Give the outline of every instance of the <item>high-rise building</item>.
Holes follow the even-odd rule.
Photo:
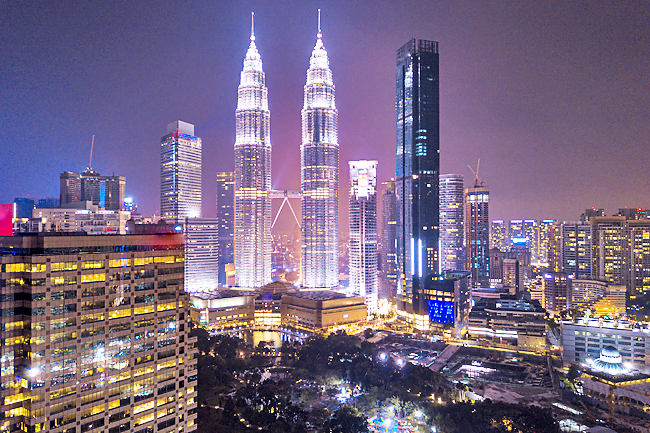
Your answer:
[[[542,263],[546,263],[548,269],[556,272],[560,270],[560,248],[561,244],[560,239],[560,223],[552,219],[545,219],[540,221],[539,226],[539,259]]]
[[[487,283],[490,277],[489,230],[490,225],[489,218],[489,187],[481,185],[476,182],[474,186],[465,189],[465,238],[467,269],[471,272],[472,284],[478,286]]]
[[[524,220],[510,220],[508,226],[508,233],[507,246],[508,250],[512,245],[513,239],[521,239],[526,237],[524,231]]]
[[[531,260],[538,263],[540,254],[539,251],[539,228],[538,224],[536,220],[528,219],[530,220],[523,220],[522,226],[523,228],[523,236],[527,239],[531,253]]]
[[[363,296],[368,307],[368,314],[374,314],[377,310],[378,289],[377,276],[377,196],[376,192],[377,178],[377,161],[361,161],[349,161],[350,188],[349,211],[349,261],[350,289],[359,296]]]
[[[187,292],[210,291],[218,288],[219,251],[219,220],[215,218],[187,218],[184,225],[184,230],[186,238],[185,255],[185,287]]]
[[[104,236],[42,235],[0,237],[0,250],[8,253],[0,253],[0,307],[4,313],[2,320],[2,362],[1,379],[3,396],[0,405],[2,431],[53,432],[167,432],[171,429],[191,432],[196,429],[197,381],[196,337],[189,337],[189,296],[185,293],[183,283],[184,240],[182,234]]]
[[[70,203],[90,201],[94,205],[101,207],[107,210],[120,211],[125,210],[124,205],[126,179],[122,176],[104,176],[88,167],[87,171],[80,173],[68,171],[60,174],[60,204],[64,207]]]
[[[227,286],[225,264],[234,264],[234,172],[219,172],[217,175],[216,200],[218,226],[218,243],[219,255],[218,282],[220,286]]]
[[[394,181],[384,182],[386,189],[382,197],[382,230],[381,245],[382,255],[382,290],[389,299],[393,299],[396,295],[398,274],[396,256],[396,239],[397,199]]]
[[[618,212],[613,216],[624,216],[628,220],[645,220],[649,219],[648,210],[643,208],[629,208],[620,208]]]
[[[199,218],[201,214],[202,184],[202,142],[201,138],[194,136],[194,125],[179,120],[168,124],[167,134],[161,138],[161,218],[173,223],[184,222],[185,218]]]
[[[561,238],[561,256],[560,260],[562,272],[573,278],[592,278],[592,226],[587,222],[565,222],[560,226]]]
[[[316,44],[312,52],[304,92],[304,105],[302,111],[301,177],[302,243],[302,283],[305,288],[333,288],[339,285],[338,219],[338,167],[339,157],[338,134],[338,114],[335,103],[335,88],[327,54],[322,41],[322,36],[319,25]]]
[[[560,272],[552,272],[544,274],[543,285],[543,303],[544,307],[549,313],[556,314],[571,308],[572,279],[568,277],[566,273]]]
[[[490,248],[497,248],[503,252],[507,251],[509,247],[509,240],[508,227],[503,220],[493,220],[492,223],[490,233]]]
[[[32,213],[35,208],[35,200],[28,198],[15,198],[14,203],[14,218],[32,218]]]
[[[440,233],[441,255],[441,269],[451,271],[463,270],[465,266],[464,251],[464,180],[462,175],[454,174],[440,175],[439,183],[440,199]]]
[[[594,206],[590,209],[586,209],[584,213],[581,216],[580,221],[583,222],[589,222],[590,218],[595,217],[601,217],[605,216],[604,211],[605,210],[601,208],[597,210]]]
[[[639,221],[628,221],[629,244],[630,260],[630,289],[631,293],[648,293],[650,290],[650,221],[646,219],[642,219]]]
[[[440,131],[439,98],[439,61],[438,42],[412,39],[397,51],[396,76],[396,188],[398,201],[397,234],[397,257],[399,278],[398,295],[403,296],[415,315],[426,318],[428,313],[429,301],[425,294],[426,286],[440,274],[439,191],[439,177],[440,157],[439,153]]]
[[[38,203],[37,208],[53,208],[60,207],[60,198],[58,197],[48,197],[43,199],[39,199]]]
[[[268,90],[266,86],[261,57],[256,46],[254,33],[252,31],[249,45],[241,72],[236,113],[235,170],[234,248],[235,270],[235,286],[251,288],[260,287],[271,282],[271,259],[272,247],[271,226],[272,220],[270,191],[271,187],[271,156],[270,113],[268,107]]]
[[[628,274],[629,265],[628,248],[627,226],[625,217],[591,217],[590,222],[592,226],[592,244],[593,254],[592,277],[613,284],[620,284],[629,285]]]

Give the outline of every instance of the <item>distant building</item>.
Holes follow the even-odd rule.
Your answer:
[[[35,208],[35,203],[33,199],[27,198],[14,198],[14,218],[32,218],[32,212]]]
[[[467,268],[471,273],[472,285],[480,285],[485,284],[489,281],[490,275],[489,250],[489,187],[476,185],[465,189],[465,237]]]
[[[69,171],[64,172],[60,174],[60,205],[67,207],[70,203],[90,201],[94,205],[98,206],[106,210],[123,211],[126,188],[126,178],[122,176],[104,176],[88,167],[88,169],[81,173]]]
[[[629,220],[646,220],[650,218],[650,216],[647,209],[641,208],[620,208],[617,214],[613,216],[622,216]]]
[[[226,264],[234,264],[234,200],[235,196],[234,191],[234,172],[219,172],[217,176],[216,198],[217,214],[219,229],[218,239],[219,245],[219,256],[218,281],[220,286],[227,286],[226,271]]]
[[[385,288],[384,292],[390,300],[396,297],[397,291],[398,278],[396,237],[397,217],[397,199],[394,181],[385,182],[386,189],[382,197],[382,232],[381,247],[383,264],[382,265],[383,284]]]
[[[503,269],[502,273],[503,273],[502,281],[504,286],[514,288],[514,294],[518,297],[524,288],[524,266],[518,259],[505,258],[502,263]]]
[[[362,322],[367,319],[367,308],[364,297],[348,297],[332,291],[318,291],[314,292],[304,292],[282,296],[281,311],[282,323],[286,326],[291,326],[313,331],[317,330],[342,328],[350,324]]]
[[[3,417],[3,430],[39,432],[122,432],[134,430],[141,432],[168,431],[172,428],[190,432],[196,430],[197,386],[196,337],[190,337],[188,297],[183,288],[184,239],[181,234],[141,236],[87,236],[38,234],[0,238],[0,275],[0,309],[13,312],[2,319],[3,330],[1,383],[6,384],[0,406]]]
[[[127,222],[131,216],[129,212],[123,211],[102,210],[97,206],[88,201],[84,202],[69,203],[60,208],[39,208],[33,210],[32,217],[24,222],[17,222],[16,232],[27,233],[50,232],[84,232],[90,235],[105,235],[118,234],[123,235],[127,234]]]
[[[59,207],[60,205],[60,198],[58,197],[48,197],[43,199],[39,199],[38,203],[37,208],[52,208]]]
[[[536,263],[540,260],[539,241],[539,228],[538,224],[536,220],[529,219],[527,220],[523,220],[523,233],[524,237],[528,240],[531,254],[531,261]]]
[[[509,295],[500,295],[498,299],[482,298],[477,301],[469,314],[468,337],[475,340],[486,340],[493,343],[517,346],[518,350],[545,353],[546,349],[546,323],[545,319],[546,313],[538,301],[528,301]]]
[[[507,257],[507,253],[503,251],[498,248],[491,248],[489,252],[490,273],[489,280],[502,280],[504,276],[503,271],[503,265],[504,261]]]
[[[543,305],[548,312],[554,314],[558,314],[563,311],[571,308],[572,280],[564,273],[559,273],[553,272],[544,274],[543,287],[543,295],[544,293]]]
[[[503,220],[493,220],[491,225],[490,236],[490,248],[497,248],[500,250],[505,252],[509,247],[509,240],[508,227]]]
[[[586,209],[584,213],[581,216],[580,221],[584,223],[588,223],[591,217],[601,217],[605,216],[604,211],[604,209],[596,209],[595,207],[590,209]]]
[[[206,291],[218,289],[219,251],[219,220],[214,218],[188,218],[183,225],[186,238],[185,253],[185,287],[187,292],[191,293],[199,291]]]
[[[560,250],[561,246],[560,229],[560,223],[552,219],[545,219],[539,222],[539,260],[542,262],[547,264],[547,269],[551,271],[560,271],[560,260],[561,254]]]
[[[441,269],[454,271],[465,269],[464,244],[465,227],[464,224],[464,179],[462,175],[454,174],[440,175],[439,185],[440,197],[440,233],[441,255]]]
[[[586,222],[565,222],[560,226],[561,238],[561,256],[560,260],[562,272],[575,278],[591,278],[592,274],[592,226]]]
[[[374,314],[377,309],[378,291],[377,272],[377,196],[376,189],[377,161],[362,161],[349,161],[350,192],[349,197],[349,263],[350,281],[349,286],[353,293],[363,297],[367,306],[369,314]]]
[[[179,120],[168,124],[167,133],[161,139],[161,218],[174,223],[183,222],[185,218],[197,218],[201,216],[202,181],[202,142],[201,138],[194,136],[194,125]]]

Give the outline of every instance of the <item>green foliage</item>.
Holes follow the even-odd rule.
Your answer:
[[[326,422],[322,429],[319,431],[322,433],[365,433],[369,432],[367,419],[354,408],[349,406],[343,406],[341,409],[337,410],[330,420]]]

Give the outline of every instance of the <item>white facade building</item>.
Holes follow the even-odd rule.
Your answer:
[[[440,205],[440,218],[441,270],[463,270],[465,267],[464,254],[464,179],[462,175],[454,174],[447,174],[439,176]]]
[[[187,292],[207,291],[217,289],[218,285],[219,241],[219,219],[195,218],[185,220],[184,228],[186,237],[185,252],[185,288]]]
[[[350,224],[349,231],[349,255],[350,289],[359,296],[363,296],[368,309],[368,314],[374,314],[377,310],[378,285],[377,276],[377,196],[376,192],[377,178],[377,161],[349,161],[350,188],[349,207],[349,220]]]
[[[338,114],[335,103],[335,90],[327,53],[324,47],[319,25],[316,44],[311,56],[304,93],[304,104],[302,112],[301,177],[302,243],[302,283],[305,288],[333,288],[339,285],[338,222],[338,183],[339,177]]]
[[[266,86],[261,57],[256,47],[253,31],[240,78],[236,116],[235,167],[235,219],[234,236],[235,286],[250,288],[261,287],[271,281],[271,257],[272,249],[271,226],[272,221],[270,192],[271,186],[271,160],[270,115],[268,107],[268,90]]]
[[[98,206],[86,202],[86,204],[83,209],[75,208],[39,208],[33,210],[33,218],[30,220],[26,220],[17,227],[17,232],[79,232],[83,231],[91,235],[116,234],[122,235],[127,234],[126,223],[131,218],[131,213],[126,211],[99,210]]]

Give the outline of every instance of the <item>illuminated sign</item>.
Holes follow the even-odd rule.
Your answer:
[[[526,244],[528,240],[524,237],[513,237],[512,239],[512,243],[515,244]]]
[[[200,312],[200,323],[203,324],[207,324],[208,322],[208,311],[205,310]]]
[[[443,324],[447,324],[454,325],[454,305],[453,301],[429,300],[429,317],[431,322],[436,323]]]

